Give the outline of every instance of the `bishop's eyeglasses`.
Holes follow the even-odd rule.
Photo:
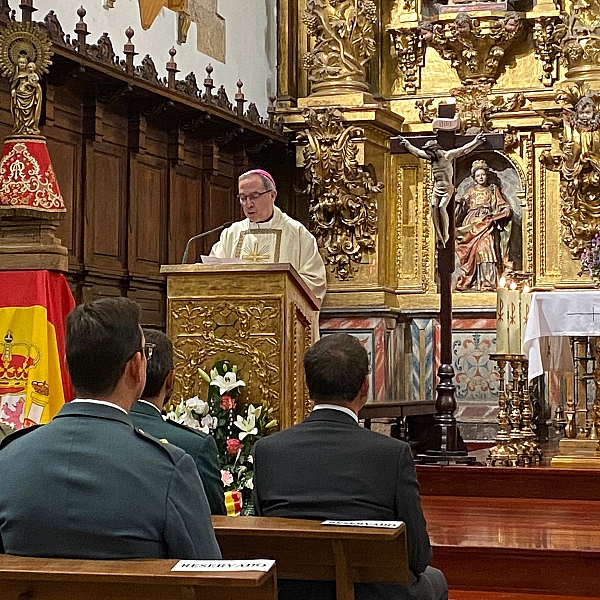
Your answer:
[[[255,202],[262,196],[267,193],[274,191],[272,190],[266,190],[262,192],[255,192],[247,195],[243,194],[237,194],[237,198],[240,204],[245,204],[249,201]]]

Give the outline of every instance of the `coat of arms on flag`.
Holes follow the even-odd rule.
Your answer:
[[[39,423],[49,399],[49,389],[46,383],[35,382],[31,381],[31,401],[28,407],[27,415],[25,414],[28,396],[28,385],[29,373],[40,362],[40,351],[35,345],[22,341],[14,342],[12,331],[8,330],[5,334],[0,359],[0,420],[15,429]]]
[[[0,284],[4,292],[0,298],[0,421],[13,429],[18,429],[40,423],[48,422],[72,396],[69,379],[64,369],[64,323],[66,315],[75,304],[63,275],[47,271],[0,272]]]

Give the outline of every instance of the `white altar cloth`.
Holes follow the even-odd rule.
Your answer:
[[[531,306],[523,343],[523,350],[528,359],[528,379],[531,380],[547,371],[573,372],[574,368],[568,336],[600,336],[600,291],[573,292],[533,292]]]

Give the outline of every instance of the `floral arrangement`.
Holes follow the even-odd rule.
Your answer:
[[[579,275],[588,275],[596,280],[600,280],[600,232],[599,230],[581,254],[581,270]]]
[[[241,515],[253,514],[252,500],[253,472],[251,451],[255,441],[277,425],[277,420],[272,418],[273,409],[253,404],[243,405],[241,398],[242,389],[246,386],[245,382],[237,377],[237,366],[225,361],[217,361],[208,374],[200,368],[199,373],[209,386],[207,400],[204,401],[197,396],[181,402],[167,414],[167,418],[214,436],[217,445],[221,467],[221,475],[226,493],[236,491],[241,493],[242,504]]]

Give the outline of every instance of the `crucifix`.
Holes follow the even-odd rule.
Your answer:
[[[460,125],[460,119],[455,116],[455,104],[440,104],[438,108],[438,118],[433,121],[433,133],[392,137],[390,141],[391,154],[410,153],[431,163],[434,182],[432,205],[432,215],[436,237],[440,298],[440,366],[437,373],[439,382],[436,388],[436,447],[417,458],[423,462],[447,464],[451,462],[461,464],[472,462],[466,451],[460,447],[455,415],[456,406],[452,349],[452,276],[455,264],[455,241],[454,162],[458,157],[474,151],[488,150],[502,150],[504,146],[504,134],[457,135],[456,131]]]

